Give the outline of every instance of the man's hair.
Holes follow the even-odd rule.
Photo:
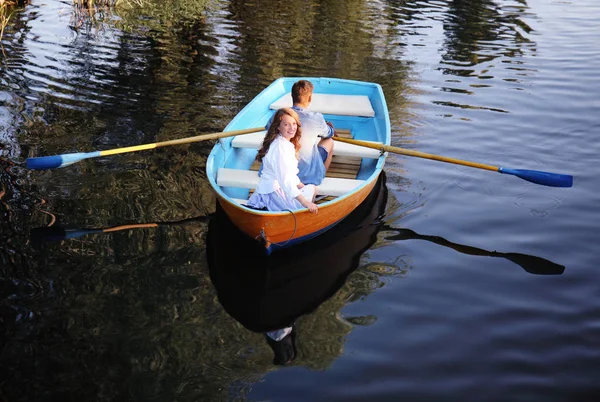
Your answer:
[[[298,103],[304,101],[308,96],[312,94],[314,88],[313,84],[309,81],[305,80],[300,80],[293,84],[291,92],[292,96],[293,103]]]

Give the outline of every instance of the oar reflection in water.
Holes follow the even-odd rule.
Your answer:
[[[505,253],[486,250],[470,246],[454,243],[438,236],[419,234],[410,229],[400,228],[394,228],[386,225],[382,229],[382,231],[397,233],[392,235],[386,236],[386,240],[424,240],[446,247],[453,249],[461,253],[475,256],[498,257],[507,259],[520,266],[529,273],[539,275],[559,275],[564,272],[565,267],[540,257],[517,253]]]
[[[235,227],[219,207],[210,222],[207,237],[207,256],[211,279],[218,295],[219,301],[228,314],[250,331],[264,334],[265,340],[274,353],[273,363],[277,365],[288,365],[297,358],[296,339],[302,334],[301,364],[323,367],[324,363],[330,364],[342,350],[342,345],[336,346],[352,327],[331,318],[339,316],[339,309],[347,302],[343,294],[337,300],[337,294],[351,273],[358,268],[361,255],[373,245],[383,224],[380,219],[385,211],[387,196],[384,173],[370,194],[350,215],[328,231],[316,238],[288,249],[277,250],[267,257],[262,247],[242,233]],[[304,332],[295,325],[297,318],[308,315],[306,323],[316,322],[310,331]],[[326,302],[325,308],[333,311],[314,310]]]
[[[92,234],[103,233],[110,233],[119,231],[137,229],[156,228],[166,226],[183,226],[191,224],[206,224],[210,220],[210,216],[200,216],[177,221],[156,223],[143,223],[122,225],[104,228],[75,229],[62,227],[57,225],[33,228],[30,233],[30,239],[37,244],[45,242],[59,241],[77,238]]]

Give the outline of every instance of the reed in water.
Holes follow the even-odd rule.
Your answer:
[[[26,0],[0,0],[0,40],[2,39],[5,29],[8,23],[15,8],[24,6],[30,1]]]

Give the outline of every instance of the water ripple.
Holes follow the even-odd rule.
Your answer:
[[[35,0],[14,15],[2,39],[0,76],[0,314],[3,341],[3,396],[12,400],[48,399],[109,400],[129,399],[292,400],[485,400],[570,401],[597,394],[600,324],[597,259],[598,181],[594,168],[600,152],[597,93],[600,57],[597,44],[600,10],[596,1],[550,2],[509,0],[473,2],[443,0],[342,2],[338,1],[254,2],[218,0],[198,19],[184,23],[143,16],[136,21],[150,25],[124,31],[116,15],[99,13],[87,21],[65,0]],[[359,266],[330,300],[297,321],[298,355],[291,368],[279,370],[263,335],[248,331],[225,312],[211,283],[206,262],[206,225],[198,224],[102,232],[102,228],[131,223],[169,222],[213,213],[216,199],[206,179],[205,164],[212,142],[89,160],[59,170],[29,171],[22,163],[26,157],[113,148],[219,131],[265,86],[280,76],[333,76],[381,83],[389,107],[394,145],[451,157],[518,168],[557,171],[577,176],[571,189],[549,188],[493,172],[390,154],[386,164],[388,203],[375,243],[360,257]],[[60,228],[100,229],[89,235],[38,244],[30,233],[51,223]]]

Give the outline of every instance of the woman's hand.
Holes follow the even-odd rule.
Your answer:
[[[312,213],[318,213],[318,205],[314,203],[310,202],[309,201],[305,207]]]
[[[312,213],[318,213],[318,208],[317,204],[307,200],[301,193],[296,199],[300,202],[302,206],[306,208]]]

